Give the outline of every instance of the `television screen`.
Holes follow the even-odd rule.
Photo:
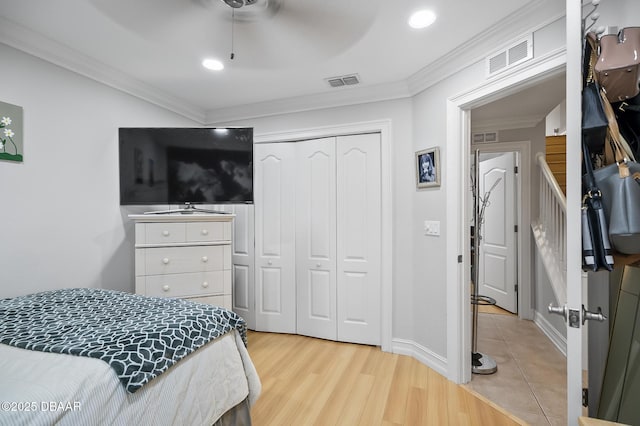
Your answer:
[[[253,203],[253,128],[119,128],[120,205],[187,204]]]

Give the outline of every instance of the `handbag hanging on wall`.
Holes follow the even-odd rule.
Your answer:
[[[583,142],[583,159],[584,167],[586,172],[583,176],[583,195],[581,216],[582,226],[582,265],[584,271],[613,270],[614,261],[612,253],[612,248],[609,240],[607,222],[601,198],[601,192],[598,188],[594,178],[594,174],[589,151],[587,145]]]
[[[617,125],[614,118],[610,124],[609,131],[609,142],[615,159],[614,163],[598,169],[593,172],[596,186],[600,189],[602,196],[602,201],[608,226],[610,242],[615,250],[625,254],[640,254],[640,164],[629,158],[621,141]]]
[[[599,46],[598,59],[594,66],[596,78],[605,91],[610,102],[618,102],[634,97],[640,93],[639,83],[640,77],[640,41],[640,27],[629,27],[621,29],[617,34],[604,35],[596,42]],[[587,37],[591,38],[595,43],[597,36],[593,33],[589,33]]]
[[[607,133],[608,119],[605,113],[598,83],[594,80],[593,67],[597,59],[594,40],[586,36],[584,48],[582,106],[582,142],[587,145],[590,151],[595,153],[599,153],[603,151],[604,146]]]
[[[626,140],[636,158],[640,158],[640,95],[638,95],[633,98],[631,98],[626,101],[616,103],[612,105],[619,128],[620,133]]]

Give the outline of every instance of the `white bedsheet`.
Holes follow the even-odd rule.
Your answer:
[[[234,330],[199,349],[182,360],[134,394],[128,394],[109,365],[98,359],[26,350],[0,344],[0,425],[100,425],[104,424],[127,425],[211,425],[226,411],[248,397],[252,406],[261,391],[260,380],[238,332]]]

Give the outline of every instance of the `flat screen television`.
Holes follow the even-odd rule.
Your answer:
[[[120,205],[219,204],[253,204],[253,128],[119,128],[119,155]]]

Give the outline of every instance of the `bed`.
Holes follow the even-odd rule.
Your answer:
[[[101,289],[65,289],[0,300],[0,425],[101,424],[205,425],[250,424],[249,410],[260,394],[261,386],[259,378],[246,349],[246,328],[243,320],[233,312],[217,307],[176,299],[155,298]]]

